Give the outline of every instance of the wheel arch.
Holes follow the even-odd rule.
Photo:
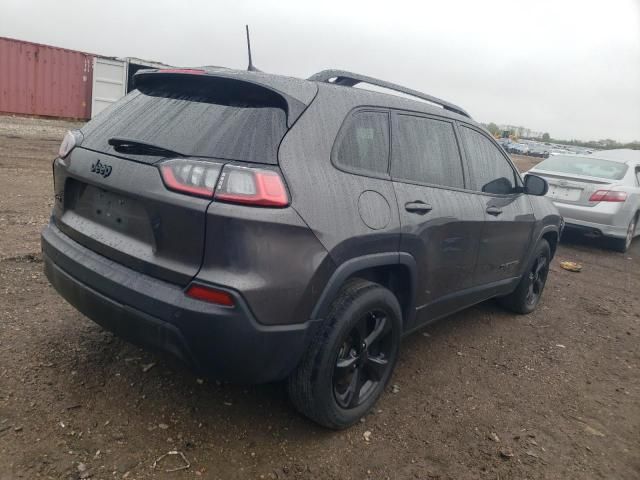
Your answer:
[[[549,230],[542,233],[540,239],[545,239],[549,244],[551,252],[551,257],[553,260],[559,241],[559,235],[558,231],[554,230]]]
[[[404,326],[410,325],[415,314],[415,290],[417,274],[417,266],[414,257],[407,253],[395,253],[374,254],[353,258],[341,264],[329,279],[312,312],[311,319],[316,320],[325,318],[333,301],[345,282],[352,278],[362,278],[380,284],[393,292],[400,304],[403,316],[402,320]]]

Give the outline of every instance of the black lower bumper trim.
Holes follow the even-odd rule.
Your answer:
[[[575,224],[569,223],[565,223],[565,229],[569,231],[582,232],[582,233],[597,236],[603,236],[602,231],[598,229],[593,227]]]
[[[104,296],[98,292],[86,286],[82,286],[44,255],[44,265],[45,273],[50,282],[60,295],[78,310],[101,326],[122,338],[134,344],[169,353],[175,356],[194,369],[201,370],[202,368],[192,356],[180,331],[174,326],[125,305],[120,304]]]

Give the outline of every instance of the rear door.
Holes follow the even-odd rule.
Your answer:
[[[394,113],[392,128],[393,142],[391,172],[400,214],[402,232],[400,250],[413,254],[418,264],[418,284],[416,290],[417,322],[421,323],[441,316],[460,306],[459,295],[471,287],[484,216],[477,197],[464,191],[465,183],[461,156],[453,123],[443,118],[401,113]]]
[[[497,145],[484,132],[471,126],[461,125],[460,132],[469,174],[469,186],[481,203],[484,212],[485,224],[482,231],[474,280],[476,286],[490,288],[494,284],[508,281],[520,275],[530,247],[535,219],[529,198],[522,191],[522,181],[515,168]]]

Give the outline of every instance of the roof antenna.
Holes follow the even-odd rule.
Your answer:
[[[246,34],[248,51],[248,59],[249,61],[247,70],[249,71],[262,72],[253,65],[252,60],[252,58],[250,40],[249,29],[248,25],[245,25],[246,30]]]

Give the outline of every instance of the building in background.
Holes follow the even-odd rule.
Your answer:
[[[54,117],[86,120],[91,118],[130,91],[133,87],[133,76],[136,71],[145,68],[165,68],[170,66],[161,63],[132,58],[115,58],[14,39],[0,37],[0,113]]]

